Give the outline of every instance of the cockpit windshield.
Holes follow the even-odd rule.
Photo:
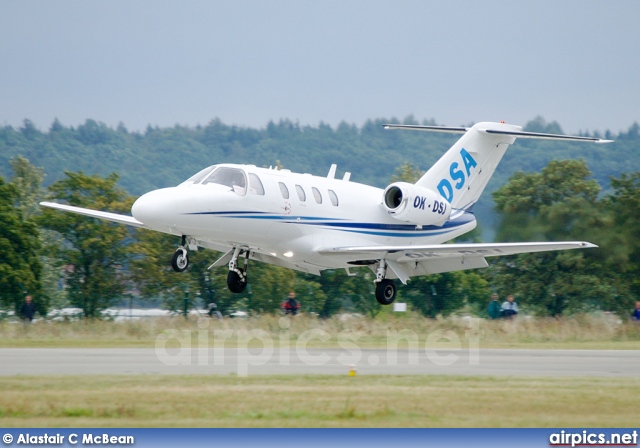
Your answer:
[[[239,168],[228,167],[213,165],[197,173],[185,181],[185,183],[199,184],[204,185],[212,183],[222,185],[229,187],[235,192],[241,195],[246,194],[246,187],[247,183],[245,173]]]
[[[244,194],[246,191],[246,180],[244,172],[238,168],[224,167],[217,167],[202,183],[203,185],[213,183],[227,186],[233,189],[237,194]]]
[[[214,166],[210,166],[200,171],[185,181],[186,182],[191,182],[195,184],[200,182],[216,168],[215,164]]]

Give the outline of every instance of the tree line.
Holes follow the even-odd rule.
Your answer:
[[[371,120],[360,128],[344,123],[334,129],[329,126],[303,127],[285,120],[262,129],[238,128],[215,120],[203,127],[148,128],[144,133],[129,132],[122,124],[114,130],[91,120],[76,128],[64,127],[56,120],[47,133],[39,130],[27,119],[20,129],[0,128],[0,156],[6,181],[0,179],[0,307],[17,310],[27,292],[34,296],[39,312],[66,305],[78,306],[86,316],[97,317],[103,309],[127,298],[156,303],[172,309],[181,309],[185,298],[198,306],[214,301],[223,313],[235,309],[273,313],[291,288],[296,290],[306,310],[326,317],[343,310],[372,314],[383,312],[373,297],[373,273],[363,267],[354,278],[339,270],[325,271],[320,278],[254,262],[249,288],[238,296],[226,290],[226,269],[206,270],[218,254],[211,251],[191,252],[191,268],[184,274],[173,273],[167,262],[178,242],[174,237],[40,208],[36,203],[45,198],[80,206],[127,213],[136,196],[151,189],[178,184],[208,163],[245,162],[268,166],[284,160],[287,168],[323,175],[316,167],[338,162],[355,173],[351,179],[383,187],[393,180],[414,180],[452,144],[456,137],[414,132],[383,131],[381,124],[398,120]],[[639,127],[634,123],[626,133],[591,134],[617,140],[614,144],[591,147],[561,143],[518,141],[504,158],[478,209],[494,209],[493,228],[497,241],[587,240],[599,245],[598,249],[527,255],[490,260],[490,268],[418,277],[399,290],[398,301],[404,301],[426,316],[445,315],[461,309],[481,315],[492,292],[513,293],[524,308],[541,315],[557,315],[588,310],[609,310],[624,313],[639,295],[637,234],[640,230],[638,211],[640,160],[632,155],[640,143]],[[562,132],[560,125],[537,118],[524,128],[539,132]],[[467,238],[482,239],[482,232],[475,232]],[[411,116],[405,124],[417,124]],[[488,226],[481,215],[480,226]]]
[[[334,128],[328,125],[305,126],[286,120],[271,122],[261,129],[227,125],[216,119],[204,126],[189,127],[181,126],[162,128],[148,126],[145,132],[131,132],[122,124],[114,129],[90,119],[76,127],[68,127],[55,120],[47,131],[41,131],[28,119],[20,127],[0,126],[0,175],[7,179],[12,175],[10,161],[22,155],[35,165],[45,169],[45,187],[65,177],[65,171],[98,174],[105,177],[115,172],[120,176],[118,185],[134,196],[153,189],[177,185],[206,166],[221,163],[247,163],[263,166],[275,165],[280,161],[285,167],[297,172],[325,175],[331,164],[336,163],[339,169],[351,172],[353,181],[384,188],[398,165],[408,161],[424,172],[460,137],[448,134],[384,130],[382,124],[394,123],[437,125],[433,119],[420,123],[410,115],[402,120],[393,117],[370,120],[360,126],[342,123]],[[640,171],[640,159],[635,156],[640,139],[640,125],[633,123],[626,132],[583,132],[582,135],[591,135],[616,140],[613,144],[594,147],[567,142],[519,140],[509,150],[488,187],[492,191],[504,184],[511,175],[524,167],[532,171],[538,171],[552,160],[583,158],[592,169],[594,178],[602,185],[608,187],[609,175]],[[525,124],[524,131],[562,133],[562,129],[557,122],[548,123],[540,116]]]

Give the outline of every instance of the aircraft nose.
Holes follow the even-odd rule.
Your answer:
[[[141,196],[136,200],[132,206],[131,211],[134,218],[142,222],[148,222],[148,212],[149,208],[153,205],[152,194],[150,193],[146,193]]]

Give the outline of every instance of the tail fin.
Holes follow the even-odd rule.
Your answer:
[[[416,185],[438,192],[450,203],[453,209],[468,209],[478,200],[507,149],[509,145],[515,141],[515,137],[508,135],[493,135],[482,132],[481,129],[495,128],[499,127],[506,131],[521,131],[519,126],[491,123],[478,123],[468,130],[416,183]]]
[[[385,129],[406,129],[436,132],[465,133],[415,184],[439,193],[451,204],[452,209],[461,209],[468,210],[476,203],[486,186],[509,145],[513,144],[516,137],[559,140],[580,141],[588,141],[598,143],[605,143],[610,141],[594,138],[524,132],[521,127],[502,123],[484,122],[475,124],[472,128],[428,126],[385,125]]]

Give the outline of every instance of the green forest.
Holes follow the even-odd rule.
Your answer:
[[[148,190],[176,185],[204,167],[219,163],[249,163],[261,166],[280,165],[295,171],[325,175],[332,163],[337,163],[339,172],[351,171],[353,181],[384,187],[393,179],[412,180],[427,169],[457,140],[453,135],[383,130],[383,123],[437,124],[408,117],[370,120],[360,127],[351,124],[307,126],[284,120],[259,129],[232,126],[215,119],[206,126],[159,128],[150,126],[143,132],[129,132],[123,124],[114,129],[90,119],[74,129],[55,122],[44,132],[27,119],[20,128],[0,127],[0,246],[0,309],[17,311],[27,293],[32,295],[40,314],[65,306],[79,307],[86,317],[99,317],[105,308],[133,301],[137,304],[180,309],[186,297],[194,307],[215,302],[223,314],[236,309],[253,313],[276,312],[288,291],[295,288],[305,311],[327,317],[344,310],[372,315],[384,312],[373,297],[373,272],[362,268],[354,278],[337,269],[316,277],[258,263],[253,264],[250,285],[243,294],[233,295],[226,289],[226,269],[206,270],[219,255],[211,251],[194,252],[189,270],[181,275],[169,269],[168,261],[178,242],[176,238],[40,208],[38,202],[45,199],[127,214],[135,198]],[[640,126],[635,122],[626,132],[582,133],[616,141],[607,145],[520,140],[510,147],[475,211],[480,228],[468,237],[475,240],[524,241],[585,240],[601,246],[597,249],[549,253],[490,259],[490,268],[417,277],[399,289],[397,300],[409,303],[411,309],[430,317],[460,312],[483,315],[491,293],[514,294],[522,309],[533,315],[550,316],[593,311],[612,311],[627,317],[640,294],[640,158],[635,155],[640,147]],[[523,128],[534,132],[563,133],[560,125],[537,116]]]

